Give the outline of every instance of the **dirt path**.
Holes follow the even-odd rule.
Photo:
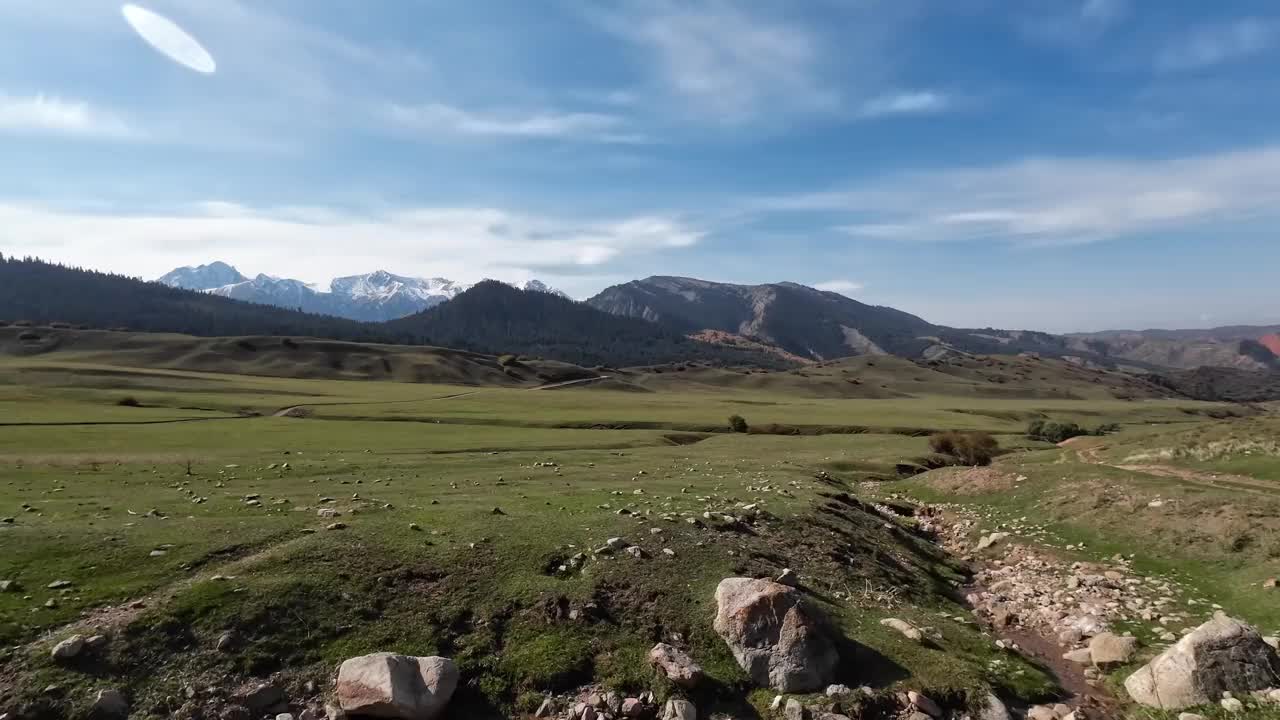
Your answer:
[[[1107,463],[1100,453],[1108,447],[1104,444],[1094,444],[1075,448],[1076,456],[1081,463],[1096,465],[1154,476],[1178,479],[1188,482],[1213,487],[1218,489],[1235,490],[1273,495],[1280,491],[1280,485],[1246,476],[1223,473],[1208,473],[1187,468],[1161,464],[1115,464]],[[1059,447],[1070,448],[1077,444],[1070,440],[1062,442]]]
[[[555,389],[596,382],[609,379],[613,376],[596,376],[598,377],[585,378],[542,385],[530,388],[527,390],[546,390]]]

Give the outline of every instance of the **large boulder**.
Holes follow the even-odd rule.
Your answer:
[[[408,720],[431,720],[441,714],[449,702],[458,682],[459,672],[451,660],[440,657],[417,657],[386,653],[376,653],[349,659],[342,663],[337,679],[336,694],[342,710],[351,715]]]
[[[830,684],[838,661],[838,654],[823,618],[803,597],[799,590],[766,579],[726,578],[716,589],[717,613],[713,628],[727,644],[740,665],[755,683],[785,693],[801,693],[819,690]]]
[[[1125,688],[1135,701],[1146,706],[1172,710],[1214,702],[1226,691],[1242,694],[1280,685],[1280,656],[1263,639],[1256,629],[1220,613],[1215,618],[1197,628],[1125,680]]]

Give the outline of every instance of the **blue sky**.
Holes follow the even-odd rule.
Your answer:
[[[1068,330],[1280,322],[1280,242],[1280,9],[1274,2],[1162,0],[468,0],[151,0],[137,5],[178,25],[208,53],[173,47],[160,19],[99,0],[0,1],[0,251],[150,277],[180,265],[223,259],[250,274],[265,272],[313,281],[375,269],[464,280],[540,278],[579,297],[639,276],[677,274],[731,282],[798,281],[956,325]]]

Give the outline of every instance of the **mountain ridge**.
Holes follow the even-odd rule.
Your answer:
[[[290,278],[261,273],[249,279],[232,266],[220,260],[203,265],[181,267],[162,275],[157,281],[170,286],[205,292],[238,300],[367,322],[383,322],[407,316],[450,300],[472,286],[441,277],[424,278],[400,275],[384,270],[333,278],[325,290],[319,285]],[[516,286],[524,290],[564,295],[539,280],[533,279]]]

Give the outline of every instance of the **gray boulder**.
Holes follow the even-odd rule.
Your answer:
[[[1222,697],[1223,692],[1247,693],[1280,685],[1280,658],[1253,627],[1219,613],[1215,618],[1197,628],[1125,680],[1125,688],[1134,701],[1146,706],[1172,710],[1210,703]]]
[[[408,720],[431,720],[441,714],[449,702],[458,682],[459,672],[451,660],[440,657],[417,657],[386,653],[375,653],[349,659],[343,662],[339,670],[336,687],[336,695],[342,710],[351,715]]]
[[[796,589],[765,579],[729,578],[722,581],[716,589],[717,613],[713,628],[727,644],[739,664],[757,685],[771,688],[784,693],[801,693],[821,690],[831,682],[839,658],[827,626],[822,617]]]

